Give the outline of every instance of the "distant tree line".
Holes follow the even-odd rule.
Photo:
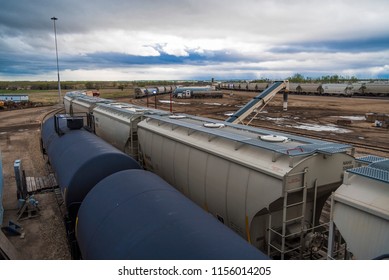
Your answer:
[[[301,74],[297,73],[292,76],[286,79],[290,81],[288,82],[299,83],[340,83],[349,82],[353,83],[358,81],[358,78],[354,76],[349,77],[345,77],[340,75],[334,74],[336,75],[327,75],[317,78],[305,77]]]
[[[141,81],[65,81],[61,82],[61,89],[66,91],[75,90],[82,90],[86,89],[90,90],[95,89],[99,90],[102,89],[119,89],[123,90],[126,88],[153,86],[178,85],[190,86],[197,85],[199,86],[204,85],[208,85],[211,81],[183,80],[178,81],[170,80],[145,80]],[[0,81],[0,90],[16,91],[19,90],[58,90],[58,83],[54,81]],[[297,73],[292,76],[287,78],[290,82],[299,83],[333,83],[356,82],[359,80],[355,76],[347,77],[335,74],[336,75],[326,75],[318,78],[304,77],[301,73]],[[267,78],[260,79],[252,80],[249,82],[259,83],[264,82],[268,83],[272,80]],[[248,82],[248,80],[226,80],[223,82],[240,83]]]

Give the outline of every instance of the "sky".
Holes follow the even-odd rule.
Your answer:
[[[57,17],[56,26],[60,76],[62,81],[93,80],[115,81],[132,80],[188,80],[192,79],[207,80],[213,78],[217,80],[234,79],[283,79],[298,73],[306,77],[318,77],[330,75],[354,76],[360,78],[389,78],[389,0],[383,0],[231,0],[33,0],[0,0],[0,81],[29,80],[57,81],[57,72],[53,16]]]

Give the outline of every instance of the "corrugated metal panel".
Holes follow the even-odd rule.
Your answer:
[[[364,166],[355,168],[348,170],[348,172],[366,177],[387,183],[389,183],[389,160],[383,160],[379,161],[376,161],[372,163],[368,166]]]
[[[386,160],[387,158],[371,155],[367,155],[369,156],[360,157],[356,159],[357,161],[358,162],[368,164],[379,161]]]
[[[348,249],[353,254],[356,259],[361,259],[363,260],[372,259],[383,254],[387,254],[389,251],[389,222],[378,217],[341,203],[336,203],[334,209],[334,221],[347,243]]]

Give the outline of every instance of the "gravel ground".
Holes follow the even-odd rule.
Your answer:
[[[35,195],[35,199],[39,202],[40,212],[40,216],[34,218],[18,221],[17,220],[18,203],[16,193],[16,183],[13,168],[13,164],[16,159],[21,159],[23,168],[27,177],[39,177],[46,176],[48,173],[45,162],[40,150],[40,128],[39,121],[45,113],[53,109],[53,107],[44,107],[10,111],[0,112],[0,150],[2,155],[4,183],[3,206],[5,211],[3,225],[7,225],[10,220],[19,224],[23,227],[24,239],[19,236],[8,237],[17,250],[20,259],[33,259],[37,260],[48,259],[70,259],[70,255],[66,241],[65,229],[54,192],[48,192]]]

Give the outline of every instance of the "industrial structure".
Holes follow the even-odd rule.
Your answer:
[[[244,121],[255,109],[257,114],[251,118],[251,120],[255,118],[260,111],[264,108],[279,91],[284,90],[284,96],[283,109],[287,111],[287,96],[289,89],[289,81],[279,81],[272,84],[272,85],[265,89],[244,106],[227,119],[226,122],[235,123],[240,123],[244,124],[243,120]]]

